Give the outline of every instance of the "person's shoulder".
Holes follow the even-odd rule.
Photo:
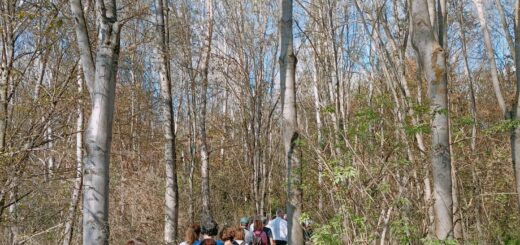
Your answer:
[[[220,240],[217,240],[216,243],[218,245],[224,245],[224,242]]]

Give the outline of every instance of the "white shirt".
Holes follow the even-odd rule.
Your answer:
[[[273,234],[273,240],[276,240],[287,241],[287,221],[279,217],[277,217],[269,223]]]

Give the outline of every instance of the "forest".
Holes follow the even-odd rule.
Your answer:
[[[89,245],[122,244],[131,239],[141,238],[149,244],[178,244],[185,240],[185,228],[213,220],[221,227],[240,225],[242,217],[272,217],[282,210],[287,214],[287,244],[379,244],[520,244],[520,73],[520,0],[106,0],[0,0],[0,244],[78,244]]]

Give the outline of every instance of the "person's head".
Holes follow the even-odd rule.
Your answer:
[[[266,226],[268,224],[269,220],[267,217],[262,217],[262,221],[264,226]]]
[[[228,241],[233,241],[234,239],[234,229],[232,227],[228,226],[224,226],[224,227],[221,232],[220,237],[221,240],[225,242]]]
[[[254,225],[254,230],[257,231],[262,231],[264,226],[261,218],[257,218],[256,220],[255,218]]]
[[[143,239],[139,238],[134,238],[136,239],[132,239],[126,242],[125,245],[147,245],[147,244]]]
[[[234,239],[237,240],[245,240],[245,235],[243,227],[236,227],[235,231],[234,232]]]
[[[197,234],[192,226],[191,226],[187,228],[185,232],[185,236],[184,238],[187,243],[191,245],[192,244],[196,242],[194,241],[197,241],[199,236]]]
[[[218,233],[218,224],[212,219],[210,218],[203,221],[201,229],[201,234],[204,235],[210,236],[212,237],[217,235]]]
[[[240,220],[240,225],[243,227],[247,227],[249,224],[249,218],[244,216],[244,218],[243,216]]]
[[[204,239],[201,243],[201,245],[216,245],[216,241],[212,239]]]
[[[201,226],[198,224],[192,224],[191,227],[193,229],[197,236],[197,240],[199,236],[200,236],[201,232]]]
[[[284,211],[282,209],[278,209],[276,213],[277,216],[283,218],[284,216]]]

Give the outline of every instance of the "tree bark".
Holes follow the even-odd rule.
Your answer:
[[[514,120],[520,120],[520,76],[519,72],[520,66],[520,1],[516,1],[515,10],[515,20],[514,24],[515,40],[515,57],[516,79],[516,92],[514,100],[513,111],[512,116]],[[512,151],[513,166],[515,175],[518,207],[520,213],[520,136],[520,127],[518,125],[512,129],[511,137]]]
[[[319,73],[317,54],[313,54],[315,55],[314,63],[315,69],[313,75],[313,82],[312,86],[314,98],[314,102],[316,117],[317,137],[318,145],[318,149],[320,152],[323,151],[323,138],[322,131],[321,110],[320,99],[319,97],[318,86],[319,79],[318,81]],[[323,168],[324,164],[322,159],[319,157],[318,164],[318,185],[319,189],[318,200],[318,206],[319,210],[323,210],[323,194],[322,190],[323,186]]]
[[[4,153],[6,150],[6,139],[9,117],[9,102],[8,93],[11,82],[14,62],[15,40],[15,33],[13,25],[13,17],[16,13],[16,1],[12,2],[6,2],[0,13],[1,42],[0,65],[0,153]],[[6,189],[10,190],[0,193],[3,196],[2,201],[12,202],[16,200],[17,184],[17,172],[13,176],[9,176],[7,181],[9,184]],[[16,244],[18,239],[17,225],[12,225],[5,230],[8,234],[8,241],[12,244]],[[15,218],[16,204],[15,202],[8,207],[8,212],[11,218]]]
[[[435,234],[438,239],[443,240],[453,238],[452,191],[451,166],[449,147],[448,117],[447,96],[447,79],[445,53],[434,34],[433,28],[429,18],[428,7],[426,0],[414,0],[411,7],[413,22],[413,28],[412,43],[415,49],[429,87],[429,94],[431,103],[430,108],[433,114],[434,113],[431,126],[432,134],[432,159],[434,192]]]
[[[464,29],[464,22],[465,24],[463,13],[462,15],[463,7],[462,3],[461,1],[459,21],[461,28],[459,28],[459,33],[461,40],[462,46],[462,50],[464,65],[464,70],[469,82],[470,96],[470,100],[471,114],[473,121],[472,130],[471,147],[473,153],[476,149],[477,119],[477,109],[475,91],[475,84],[470,68],[469,64],[467,51],[466,40]]]
[[[194,222],[195,217],[194,200],[194,191],[193,187],[194,181],[193,182],[195,166],[196,146],[195,140],[197,136],[196,130],[196,126],[195,103],[193,81],[191,81],[191,86],[186,85],[187,89],[188,116],[189,132],[189,144],[188,148],[190,158],[189,162],[188,177],[188,188],[189,192],[188,199],[188,219],[192,225]],[[191,98],[189,94],[188,91],[191,91]]]
[[[457,167],[455,159],[457,158],[453,155],[452,146],[449,142],[449,150],[451,155],[451,161],[452,169],[451,167],[452,189],[452,199],[453,203],[452,207],[453,223],[453,234],[455,239],[459,240],[463,240],[462,227],[462,211],[459,204],[458,197]],[[447,17],[447,11],[446,0],[437,0],[437,5],[438,39],[440,44],[444,50],[448,50],[448,35],[447,30],[448,26]],[[452,142],[451,125],[448,117],[448,125],[449,141]],[[445,51],[445,62],[447,63],[449,51]],[[447,93],[447,104],[449,104],[449,93]],[[448,68],[446,63],[446,73]],[[446,81],[448,77],[446,74]]]
[[[293,19],[292,14],[293,4],[293,0],[281,0],[281,14],[279,23],[280,29],[280,55],[279,59],[280,67],[280,84],[282,99],[282,125],[283,139],[285,150],[285,158],[287,165],[287,179],[288,183],[287,200],[288,228],[288,244],[304,244],[303,230],[299,221],[302,211],[302,190],[301,186],[302,182],[302,168],[297,149],[299,136],[297,129],[296,90],[296,83],[295,76],[297,59],[293,47],[293,34],[292,29]]]
[[[165,205],[165,217],[164,240],[166,244],[172,244],[177,240],[178,220],[178,205],[179,207],[177,176],[175,141],[175,124],[172,100],[172,86],[169,53],[169,39],[167,29],[168,18],[167,11],[168,7],[164,4],[163,0],[155,0],[156,16],[156,27],[157,31],[156,42],[157,57],[158,63],[160,83],[160,88],[162,115],[161,117],[164,135],[164,156],[166,176]]]
[[[490,34],[488,28],[484,10],[483,8],[483,4],[482,0],[473,0],[476,8],[481,30],[484,38],[484,43],[486,48],[486,52],[490,67],[490,69],[494,91],[501,111],[504,116],[508,113],[505,101],[503,97],[503,93],[501,91],[500,85],[494,53]]]
[[[77,110],[78,116],[76,122],[76,171],[69,209],[68,210],[67,219],[65,224],[63,245],[70,245],[72,240],[74,228],[75,215],[80,198],[79,199],[82,187],[82,175],[83,153],[83,139],[82,135],[83,125],[83,103],[81,98],[83,90],[83,81],[81,73],[81,69],[79,69],[78,76],[78,93],[80,98],[78,101],[78,106]]]
[[[81,0],[70,0],[71,8],[75,22],[76,33],[82,67],[86,83],[92,100],[91,113],[85,132],[85,143],[86,153],[84,165],[83,180],[84,189],[83,196],[83,245],[95,245],[108,244],[109,240],[108,208],[109,196],[109,168],[114,108],[116,78],[118,63],[120,43],[120,31],[121,23],[117,21],[116,0],[96,0],[97,24],[98,31],[97,50],[94,58],[82,7]]]
[[[3,9],[1,13],[0,22],[2,30],[1,35],[2,48],[0,56],[1,60],[0,67],[0,151],[3,152],[6,144],[6,134],[8,118],[8,93],[12,72],[14,60],[14,52],[15,38],[10,16],[14,16],[14,9],[12,9],[11,4],[6,4],[6,9]]]
[[[208,26],[202,53],[203,57],[201,59],[202,65],[200,69],[202,76],[201,106],[201,117],[199,122],[200,138],[201,173],[202,183],[202,215],[204,220],[212,217],[210,202],[209,168],[209,154],[207,142],[206,125],[207,99],[208,78],[209,68],[209,63],[211,52],[211,48],[213,29],[213,9],[212,0],[206,0],[207,12],[207,20]]]

